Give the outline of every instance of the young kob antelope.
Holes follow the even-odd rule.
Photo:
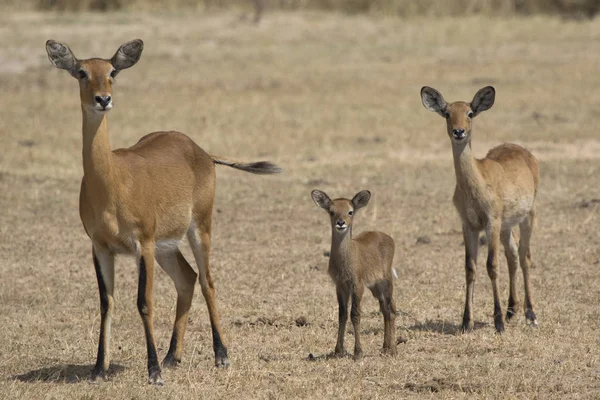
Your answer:
[[[439,92],[429,87],[422,87],[421,94],[423,105],[446,119],[447,132],[451,141],[457,182],[453,199],[454,204],[462,220],[465,246],[466,296],[462,327],[463,331],[470,330],[476,265],[477,260],[479,232],[484,230],[487,236],[488,248],[487,271],[492,283],[494,302],[494,321],[497,332],[504,331],[503,317],[498,292],[497,271],[500,243],[503,244],[508,266],[510,279],[507,320],[514,316],[518,308],[518,299],[516,285],[516,275],[519,263],[522,269],[525,291],[525,302],[524,307],[526,320],[533,325],[538,325],[534,313],[529,274],[531,264],[530,241],[535,218],[535,200],[539,183],[539,168],[537,160],[529,151],[515,144],[504,144],[491,149],[484,159],[475,159],[471,147],[472,119],[494,105],[495,91],[490,85],[478,91],[470,103],[459,101],[448,104]],[[513,228],[518,225],[520,230],[520,241]]]
[[[395,248],[394,240],[386,234],[377,231],[363,232],[353,239],[352,234],[353,219],[356,212],[368,204],[371,194],[366,190],[357,193],[352,200],[341,198],[332,200],[322,191],[312,190],[312,198],[317,205],[327,211],[330,216],[332,233],[332,240],[328,272],[335,283],[339,308],[339,325],[335,355],[340,356],[345,354],[344,339],[348,314],[349,299],[352,298],[351,315],[355,338],[354,357],[359,358],[362,354],[360,338],[361,301],[365,285],[378,301],[384,317],[384,334],[383,353],[392,355],[396,353],[395,330],[395,319],[396,311],[393,299],[393,279],[396,275],[392,267]]]
[[[79,61],[66,45],[50,40],[45,44],[50,61],[57,67],[68,71],[79,82],[83,127],[83,176],[80,195],[80,216],[86,232],[92,241],[92,253],[100,295],[101,321],[97,359],[91,378],[105,377],[109,366],[109,345],[111,321],[114,307],[114,255],[121,253],[135,255],[139,269],[137,304],[143,323],[147,346],[149,383],[162,384],[161,373],[154,336],[152,296],[155,258],[174,282],[177,292],[176,316],[171,341],[162,366],[174,366],[181,361],[183,340],[194,290],[195,282],[198,277],[207,306],[211,324],[216,367],[225,367],[229,365],[227,349],[223,341],[215,302],[213,281],[209,269],[209,255],[211,235],[211,220],[215,188],[215,164],[221,164],[254,173],[267,174],[279,172],[279,168],[269,162],[241,163],[226,161],[208,154],[184,134],[176,132],[154,132],[143,137],[133,147],[111,151],[108,129],[107,114],[113,106],[112,89],[116,75],[121,71],[134,65],[140,58],[144,45],[140,39],[123,44],[111,59],[93,58]],[[185,235],[189,241],[198,267],[198,274],[192,269],[178,248]]]

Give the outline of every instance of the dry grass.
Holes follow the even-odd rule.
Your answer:
[[[600,25],[598,20],[575,24],[547,18],[521,19],[399,20],[306,13],[270,15],[259,27],[239,21],[235,14],[54,15],[29,13],[0,15],[0,209],[0,398],[320,398],[598,398],[600,391],[600,293],[599,204],[600,144],[598,129],[600,122]],[[89,242],[80,224],[77,209],[81,162],[80,112],[76,81],[50,65],[43,50],[46,38],[68,42],[79,57],[110,56],[122,41],[141,36],[147,44],[139,65],[119,75],[110,125],[113,147],[131,146],[142,134],[161,128],[185,131],[208,151],[233,158],[274,160],[286,169],[283,176],[259,177],[219,168],[212,256],[219,308],[232,362],[230,370],[214,370],[207,312],[199,289],[196,293],[181,368],[165,372],[165,388],[147,387],[142,324],[136,310],[136,267],[130,258],[117,262],[117,304],[112,343],[113,373],[108,382],[92,385],[86,379],[95,360],[99,322],[99,304]],[[454,181],[449,144],[442,120],[422,107],[418,90],[425,84],[439,88],[448,100],[467,99],[488,83],[497,87],[497,105],[476,120],[473,148],[480,157],[492,146],[510,140],[529,147],[540,158],[542,179],[538,203],[539,221],[533,240],[533,284],[540,329],[528,329],[521,314],[500,337],[493,332],[491,289],[481,257],[475,300],[476,331],[458,335],[464,295],[463,251],[460,223],[451,203]],[[310,200],[310,190],[317,187],[335,196],[349,196],[363,188],[374,193],[373,203],[356,217],[357,231],[376,228],[392,235],[397,243],[396,303],[402,314],[397,320],[398,335],[408,338],[395,358],[380,358],[383,322],[373,298],[363,302],[364,360],[306,360],[309,353],[320,356],[334,349],[337,320],[335,293],[326,272],[329,231],[327,217]],[[155,291],[157,338],[161,357],[166,353],[175,306],[175,289],[166,275],[159,270]],[[503,300],[507,298],[507,271],[502,259],[500,279]],[[296,327],[295,319],[305,315],[309,326]],[[431,244],[415,244],[421,234],[432,238]]]

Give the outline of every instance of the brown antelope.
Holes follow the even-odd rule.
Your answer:
[[[215,301],[213,281],[209,269],[209,255],[211,235],[211,219],[215,190],[215,163],[258,174],[271,174],[281,171],[278,167],[268,162],[240,163],[228,161],[209,155],[184,134],[176,132],[153,132],[143,137],[133,147],[111,151],[106,114],[112,107],[112,88],[116,75],[122,70],[133,66],[140,58],[143,48],[142,40],[134,40],[122,45],[111,59],[93,58],[79,61],[66,45],[48,39],[46,48],[50,61],[58,68],[66,70],[79,81],[83,126],[83,176],[80,194],[80,216],[86,232],[92,241],[92,253],[100,294],[101,322],[97,359],[91,379],[104,378],[109,366],[109,349],[110,329],[114,303],[114,257],[119,253],[135,255],[139,269],[139,280],[137,306],[143,322],[147,346],[149,383],[162,384],[161,374],[154,337],[152,296],[155,258],[174,282],[177,292],[176,316],[170,345],[162,366],[175,366],[181,361],[183,340],[197,276],[207,305],[211,324],[216,367],[227,367],[229,363],[226,346],[223,342]],[[179,250],[180,243],[187,234],[198,268],[197,275]]]
[[[396,311],[393,299],[393,278],[396,274],[392,267],[395,248],[394,240],[386,234],[378,231],[363,232],[354,239],[352,237],[352,228],[354,213],[368,204],[371,194],[366,190],[357,193],[352,200],[341,198],[331,200],[323,191],[313,190],[311,194],[314,202],[329,213],[332,227],[332,240],[328,272],[335,283],[339,308],[339,327],[334,356],[341,356],[345,354],[344,339],[348,315],[349,298],[352,297],[351,317],[355,338],[354,357],[359,358],[362,354],[360,339],[360,324],[361,312],[360,303],[366,286],[378,301],[384,317],[384,334],[383,353],[391,355],[396,354],[395,329],[395,319]]]
[[[489,86],[479,90],[470,103],[459,101],[448,104],[439,92],[429,87],[422,87],[421,94],[423,105],[446,119],[447,132],[452,144],[455,172],[457,181],[453,201],[462,220],[465,246],[466,296],[462,327],[463,332],[470,329],[476,264],[477,260],[479,232],[485,229],[488,245],[487,272],[491,280],[494,299],[494,321],[497,332],[503,332],[504,326],[498,291],[497,274],[499,243],[503,244],[508,265],[510,281],[507,320],[514,316],[518,307],[518,298],[516,288],[516,273],[520,262],[523,274],[525,291],[525,318],[534,326],[538,325],[534,314],[529,275],[529,269],[531,265],[530,240],[535,218],[535,200],[539,183],[539,168],[537,160],[529,151],[515,144],[504,144],[491,149],[485,158],[480,160],[474,157],[471,147],[472,118],[493,106],[495,98],[495,89]],[[512,229],[519,224],[520,234],[519,246],[515,243],[518,237]]]

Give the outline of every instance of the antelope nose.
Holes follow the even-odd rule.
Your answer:
[[[345,221],[341,219],[336,221],[336,225],[340,226],[344,226],[345,225]]]
[[[110,95],[102,96],[98,95],[96,96],[95,97],[95,101],[99,104],[104,108],[105,108],[110,104],[111,100],[111,96]]]
[[[454,135],[461,136],[464,134],[465,130],[461,128],[459,129],[454,129],[453,131]]]

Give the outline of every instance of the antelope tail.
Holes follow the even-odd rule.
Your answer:
[[[227,160],[217,156],[211,155],[212,160],[215,164],[228,166],[237,169],[255,174],[274,174],[282,172],[282,169],[278,166],[268,161],[261,161],[246,163],[244,163]]]

